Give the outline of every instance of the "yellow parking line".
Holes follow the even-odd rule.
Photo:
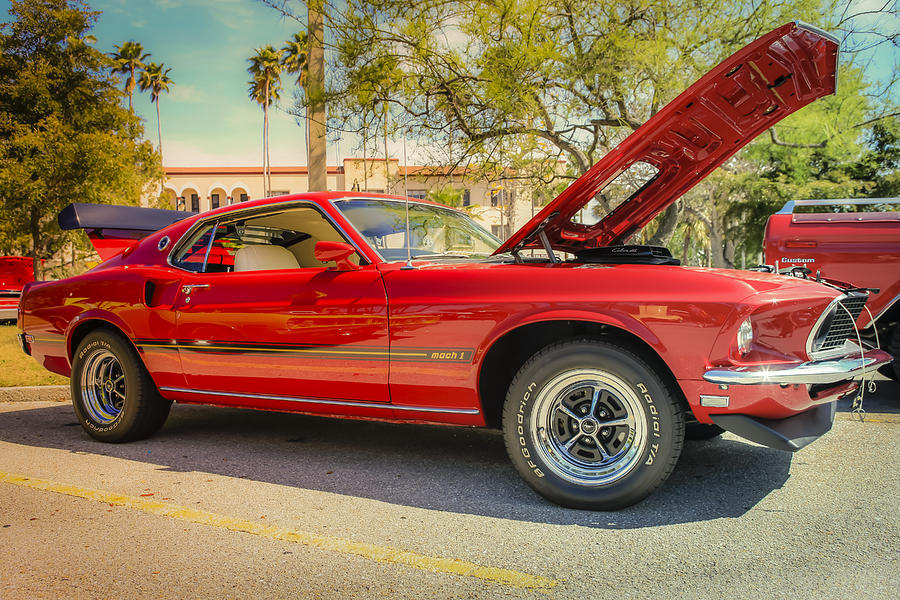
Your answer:
[[[517,588],[548,590],[557,584],[556,580],[512,570],[484,566],[464,560],[429,556],[390,547],[315,534],[298,530],[273,526],[247,520],[143,498],[130,496],[13,474],[0,472],[0,482],[131,508],[147,513],[199,524],[212,526],[278,540],[296,543],[319,549],[354,555],[380,562],[402,565],[426,571],[471,577]]]
[[[864,423],[883,423],[900,424],[900,415],[887,413],[865,413]],[[847,420],[859,422],[859,418],[855,415],[851,413],[838,413],[837,418],[841,420]]]

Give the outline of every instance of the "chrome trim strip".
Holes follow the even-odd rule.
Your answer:
[[[794,24],[799,28],[807,30],[827,39],[840,46],[840,40],[834,35],[820,28],[800,20],[795,20]]]
[[[463,409],[408,406],[385,403],[356,402],[352,401],[315,399],[270,395],[212,391],[187,389],[170,387],[159,387],[161,391],[214,396],[221,396],[294,402],[301,403],[329,405],[350,406],[364,408],[377,408],[421,412],[456,414],[470,414],[475,415],[481,412],[477,409]]]
[[[845,356],[835,359],[809,362],[797,364],[780,364],[745,367],[711,369],[704,374],[703,379],[710,383],[734,385],[779,384],[828,384],[858,378],[867,374],[874,374],[875,369],[892,361],[892,356],[880,350],[870,350],[862,356]]]
[[[862,206],[868,204],[900,204],[900,198],[839,198],[832,200],[789,200],[788,203],[792,206],[835,206],[843,204],[858,206]],[[787,203],[784,207],[787,208]]]
[[[793,210],[795,205],[795,200],[789,200],[784,206],[783,208],[779,210],[776,214],[793,214]]]

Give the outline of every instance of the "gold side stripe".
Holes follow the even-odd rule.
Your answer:
[[[557,580],[512,570],[485,566],[459,559],[429,556],[388,546],[383,546],[270,525],[163,502],[18,475],[0,472],[0,481],[18,486],[61,494],[125,507],[151,514],[292,543],[296,543],[321,550],[353,555],[378,562],[400,565],[431,572],[470,577],[511,587],[526,589],[549,590],[557,584]]]
[[[278,352],[301,353],[324,354],[355,355],[390,356],[427,357],[428,353],[404,353],[384,351],[322,350],[315,349],[289,348],[273,348],[263,347],[259,348],[251,347],[239,347],[212,345],[179,345],[165,344],[139,343],[138,345],[142,347],[158,347],[173,348],[193,350],[224,350]]]

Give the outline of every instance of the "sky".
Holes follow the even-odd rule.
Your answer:
[[[140,42],[151,55],[146,61],[163,62],[176,85],[160,101],[164,166],[259,166],[261,162],[263,110],[248,98],[248,59],[257,47],[269,44],[279,48],[302,26],[293,20],[286,20],[273,10],[253,0],[88,0],[91,9],[103,12],[92,31],[97,40],[95,47],[104,52],[114,52],[114,46],[130,40]],[[305,130],[293,117],[277,109],[270,109],[270,155],[273,166],[306,165]],[[135,112],[144,118],[145,137],[157,144],[156,111],[148,93],[139,93],[139,87],[134,96]],[[7,21],[8,0],[0,0],[0,21]],[[329,148],[328,164],[335,164],[338,144]],[[284,91],[282,100],[290,100],[292,92]]]
[[[163,153],[165,166],[259,166],[261,161],[263,110],[248,98],[248,59],[257,47],[270,44],[279,49],[302,25],[292,20],[286,20],[273,10],[253,0],[91,0],[90,7],[103,13],[94,29],[98,49],[107,52],[115,50],[113,46],[129,40],[139,41],[152,56],[147,60],[163,63],[172,69],[169,75],[176,83],[161,99],[160,108],[163,131]],[[273,166],[306,165],[305,129],[282,110],[270,110],[270,155]],[[147,92],[135,95],[135,111],[144,117],[147,139],[156,140],[156,114]],[[292,93],[283,93],[283,100],[290,100]]]
[[[87,0],[91,8],[103,12],[92,32],[97,40],[96,47],[103,52],[113,52],[114,46],[130,40],[140,42],[151,55],[148,61],[165,63],[175,84],[169,94],[162,94],[160,105],[164,162],[166,166],[259,166],[261,162],[263,111],[246,96],[249,78],[246,68],[255,48],[268,44],[277,48],[305,25],[286,18],[255,0]],[[276,108],[270,111],[270,155],[273,166],[306,165],[305,130],[293,117]],[[135,111],[144,118],[146,137],[156,143],[156,113],[147,93],[135,92]],[[328,165],[337,165],[345,157],[362,155],[355,148],[355,140],[346,139],[328,145]],[[888,55],[873,55],[871,67],[887,71],[897,58],[897,49],[887,47]],[[850,0],[854,12],[882,7],[886,0]],[[289,83],[285,77],[282,103],[289,103],[292,96]],[[9,0],[0,0],[0,21],[6,21]],[[402,158],[401,146],[395,141],[389,150],[394,158]],[[409,163],[415,162],[416,148],[410,146]],[[897,6],[897,0],[887,0],[887,4]],[[294,7],[302,7],[302,2],[293,2]]]

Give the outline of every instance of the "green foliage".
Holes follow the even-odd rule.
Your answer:
[[[404,129],[437,145],[456,149],[459,156],[476,157],[477,163],[494,161],[506,142],[531,138],[544,142],[532,152],[556,160],[562,153],[580,174],[691,82],[727,55],[769,29],[795,18],[821,21],[821,0],[800,0],[789,5],[764,1],[752,12],[740,3],[716,3],[708,1],[630,0],[613,2],[592,0],[425,0],[412,4],[404,0],[349,0],[343,13],[336,8],[330,17],[339,59],[330,101],[336,127],[347,129],[368,127],[359,117],[388,101]]]
[[[463,195],[462,190],[446,185],[439,188],[433,188],[428,191],[427,198],[430,201],[456,208],[462,207]]]
[[[10,12],[14,20],[2,25],[0,32],[0,234],[0,253],[24,254],[47,259],[72,238],[58,229],[56,214],[70,202],[137,204],[143,193],[162,178],[159,159],[149,143],[142,141],[143,129],[138,119],[120,106],[121,93],[115,88],[116,81],[110,74],[112,63],[107,57],[90,46],[88,32],[98,16],[82,3],[71,0],[13,0]]]
[[[270,45],[256,49],[256,53],[248,59],[250,65],[247,70],[251,76],[248,89],[249,97],[265,109],[280,97],[282,63],[281,65],[282,51],[276,49]]]
[[[308,61],[309,47],[307,34],[303,32],[298,32],[293,35],[291,39],[287,41],[281,51],[281,61],[282,67],[285,72],[297,75],[297,85],[302,89],[305,87],[308,76]]]
[[[867,132],[865,138],[865,149],[859,160],[846,166],[847,175],[854,180],[872,182],[869,196],[874,197],[887,198],[900,197],[900,117],[894,115],[889,118],[875,122]]]

